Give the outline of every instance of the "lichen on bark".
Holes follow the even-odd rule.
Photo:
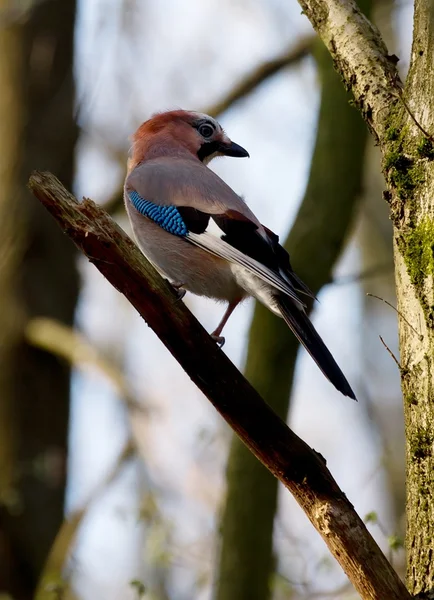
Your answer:
[[[415,225],[405,237],[405,242],[402,246],[405,261],[409,275],[414,286],[418,288],[423,285],[426,278],[434,274],[434,220],[429,217],[425,217],[416,225]]]
[[[417,298],[421,306],[428,328],[433,326],[434,305],[430,300],[431,292],[426,290],[427,278],[434,274],[434,218],[430,211],[421,210],[420,195],[429,184],[431,165],[434,154],[431,140],[422,134],[410,116],[405,104],[398,99],[387,118],[383,143],[383,169],[386,180],[392,193],[390,204],[391,216],[395,226],[395,238]]]

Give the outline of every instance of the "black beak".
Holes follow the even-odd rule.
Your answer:
[[[242,147],[234,142],[230,142],[229,144],[221,143],[219,149],[220,152],[226,156],[233,157],[249,157],[249,153]]]

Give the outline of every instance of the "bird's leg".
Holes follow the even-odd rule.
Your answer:
[[[215,330],[210,334],[213,340],[222,348],[225,342],[225,338],[220,335],[222,331],[230,316],[240,301],[238,298],[237,300],[230,302],[219,324]]]
[[[185,283],[177,282],[171,282],[167,280],[177,295],[177,300],[182,300],[186,293],[186,289],[182,289],[184,284]]]

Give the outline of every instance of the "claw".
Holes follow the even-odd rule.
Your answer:
[[[172,288],[175,293],[177,297],[177,300],[182,300],[186,293],[186,289],[180,289],[182,288],[184,284],[183,283],[175,282],[171,282],[168,280],[166,280]]]
[[[232,313],[235,308],[241,299],[237,299],[237,300],[230,302],[221,321],[216,329],[210,334],[213,340],[218,344],[221,349],[225,343],[225,338],[220,335],[229,317]]]
[[[186,290],[184,289],[180,289],[174,288],[174,290],[177,296],[177,300],[182,300],[183,298],[186,294]]]
[[[216,342],[219,347],[221,348],[224,346],[225,342],[225,338],[222,336],[216,335],[213,333],[214,334],[210,334],[212,339]]]

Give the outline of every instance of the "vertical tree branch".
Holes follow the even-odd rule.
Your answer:
[[[398,303],[400,313],[399,326],[406,434],[407,518],[406,546],[407,550],[407,580],[410,591],[423,597],[434,589],[434,435],[434,258],[433,254],[434,236],[434,152],[432,142],[424,137],[406,113],[400,112],[405,135],[397,139],[395,151],[404,168],[400,170],[395,160],[389,171],[389,181],[405,175],[411,178],[410,185],[399,188],[397,200],[393,203],[396,276]],[[423,128],[434,133],[434,6],[431,0],[417,0],[415,4],[413,45],[410,69],[406,85],[405,96],[410,109]],[[423,336],[415,335],[406,322],[412,323]]]

